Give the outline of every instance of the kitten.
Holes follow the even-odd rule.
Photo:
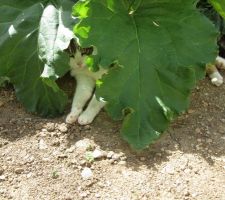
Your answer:
[[[85,63],[86,56],[93,53],[93,48],[82,48],[74,41],[76,40],[71,40],[70,44],[66,52],[70,54],[70,62],[69,62],[71,69],[71,75],[75,78],[77,82],[76,89],[73,99],[72,106],[70,113],[66,116],[66,123],[72,124],[77,121],[81,125],[86,125],[91,123],[99,112],[104,107],[105,103],[104,101],[98,101],[94,93],[95,86],[96,80],[100,79],[107,70],[100,68],[98,72],[93,72],[88,69]],[[86,110],[84,108],[89,99],[91,99],[87,106]]]
[[[219,69],[225,69],[225,59],[219,56],[217,56],[215,62],[215,64],[208,64],[206,68],[206,72],[209,77],[210,78],[213,85],[220,86],[223,82],[223,78],[220,74],[218,70]]]

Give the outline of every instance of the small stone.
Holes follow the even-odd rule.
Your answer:
[[[161,172],[163,173],[167,173],[171,175],[175,173],[174,167],[170,165],[168,165],[164,167]]]
[[[190,192],[189,191],[185,191],[184,194],[186,196],[190,196]]]
[[[201,143],[203,141],[199,138],[198,137],[197,142]]]
[[[195,110],[191,109],[189,109],[188,112],[188,114],[191,114],[195,112]]]
[[[197,134],[201,133],[201,129],[200,128],[196,128],[195,131]]]
[[[80,193],[80,196],[83,197],[87,197],[88,195],[88,193],[87,192],[84,192]]]
[[[32,177],[32,173],[31,172],[26,175],[27,178],[31,178]]]
[[[162,154],[160,153],[156,153],[156,156],[161,157],[162,157]]]
[[[212,143],[214,141],[211,139],[207,139],[206,142],[208,143]]]
[[[63,123],[59,125],[58,126],[58,130],[62,132],[62,133],[66,133],[68,131],[67,124]]]
[[[73,134],[72,133],[69,137],[70,140],[74,140],[75,139],[75,135]]]
[[[85,166],[86,164],[86,160],[80,160],[79,163],[81,166]]]
[[[94,159],[98,159],[102,158],[106,156],[106,153],[98,149],[95,149],[92,153]]]
[[[82,178],[86,180],[92,178],[93,174],[92,170],[90,168],[86,167],[82,170],[81,174]]]
[[[200,195],[199,194],[199,193],[194,193],[191,195],[194,199],[195,198]]]
[[[18,167],[18,169],[17,167],[14,171],[16,174],[20,174],[24,171],[23,168]]]
[[[75,146],[77,150],[83,150],[81,151],[88,149],[91,145],[90,141],[87,139],[82,139],[84,140],[80,140],[75,143]]]
[[[7,190],[5,189],[0,189],[0,194],[3,194],[7,192]]]
[[[100,194],[96,193],[95,196],[96,198],[100,198],[102,196]]]
[[[39,144],[39,149],[42,150],[49,148],[48,147],[44,140],[42,139],[40,139]]]
[[[46,126],[47,131],[51,132],[55,130],[55,124],[53,123],[47,123]]]
[[[199,151],[202,149],[199,145],[196,145],[196,150]]]
[[[69,147],[71,148],[66,149],[66,153],[73,153],[75,149],[75,147],[73,146]]]
[[[107,155],[107,158],[110,159],[113,157],[114,153],[113,151],[109,151]]]
[[[55,140],[50,144],[53,146],[60,146],[60,140],[57,139]]]
[[[84,128],[84,130],[90,130],[91,128],[91,126],[89,125],[85,125]]]
[[[124,154],[121,158],[120,156],[120,160],[122,161],[126,161],[127,159],[127,158]]]
[[[5,175],[1,175],[0,178],[0,182],[3,181],[7,180],[6,179],[6,176]]]
[[[140,157],[140,161],[145,161],[147,159],[144,157]]]
[[[118,161],[120,159],[121,155],[119,154],[113,154],[112,158],[111,159],[115,161]]]

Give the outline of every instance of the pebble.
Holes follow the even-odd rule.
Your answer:
[[[0,189],[0,194],[3,194],[7,192],[7,190],[5,189]]]
[[[200,128],[196,128],[195,131],[197,134],[201,133],[201,129]]]
[[[40,139],[39,144],[39,149],[42,150],[49,148],[48,147],[44,140],[42,139]]]
[[[26,175],[27,178],[31,178],[32,177],[32,173],[31,172]]]
[[[81,175],[84,180],[86,180],[92,178],[93,174],[92,170],[90,168],[86,167],[82,170]]]
[[[100,194],[96,193],[95,196],[96,198],[100,198],[102,196]]]
[[[62,132],[62,133],[66,133],[68,130],[67,125],[64,123],[58,125],[58,130]]]
[[[119,154],[113,154],[112,159],[112,160],[117,161],[120,159],[121,155]]]
[[[170,165],[168,165],[164,167],[161,172],[163,173],[167,173],[171,175],[175,173],[174,167]]]
[[[84,130],[90,130],[91,128],[91,126],[89,125],[85,125],[84,128]]]
[[[199,138],[198,137],[197,142],[201,143],[203,141]]]
[[[106,153],[98,149],[95,149],[92,153],[94,159],[98,159],[102,158],[106,156]]]
[[[0,102],[0,106],[1,108],[4,104],[1,100]]]
[[[69,147],[71,148],[66,149],[66,153],[73,153],[75,149],[75,147],[73,146]]]
[[[6,179],[6,176],[5,175],[1,175],[0,178],[0,182],[3,181],[7,180]]]
[[[114,153],[113,151],[109,151],[107,155],[107,158],[110,159],[113,157]]]
[[[23,168],[18,167],[18,169],[17,167],[14,171],[16,174],[20,174],[24,171]]]
[[[60,146],[60,140],[57,139],[55,140],[50,144],[53,146]]]
[[[140,161],[145,161],[147,159],[144,157],[140,157]]]
[[[82,139],[84,140],[80,140],[75,143],[75,147],[79,150],[86,150],[90,145],[91,147],[91,144],[89,140],[87,139]]]
[[[55,130],[55,124],[53,123],[47,123],[46,126],[47,131],[51,132]]]
[[[88,193],[86,192],[82,192],[81,194],[80,192],[80,197],[87,197],[88,195]]]
[[[86,160],[80,160],[79,163],[81,166],[85,166],[86,164]]]

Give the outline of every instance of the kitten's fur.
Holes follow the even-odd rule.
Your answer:
[[[217,85],[215,86],[220,86],[223,82],[223,78],[220,74],[218,70],[219,69],[225,69],[225,59],[219,56],[218,55],[215,61],[215,64],[208,64],[206,68],[206,72],[209,77],[211,80],[212,84]]]
[[[70,59],[71,75],[76,78],[77,83],[76,87],[76,91],[74,95],[73,100],[71,111],[66,118],[66,122],[71,124],[77,121],[82,125],[90,124],[105,104],[106,103],[102,101],[98,101],[93,93],[95,86],[96,80],[101,78],[101,76],[107,71],[101,68],[96,72],[91,72],[86,66],[85,61],[87,54],[91,54],[94,49],[90,50],[90,48],[85,49],[81,49],[77,44],[72,41],[69,48],[71,48],[66,51],[73,54]],[[91,99],[87,106],[87,107],[84,111],[84,108],[89,99]]]

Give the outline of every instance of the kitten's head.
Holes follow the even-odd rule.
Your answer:
[[[85,66],[85,62],[86,56],[91,55],[93,52],[93,47],[83,48],[79,46],[75,39],[71,39],[70,43],[67,49],[65,49],[65,53],[66,51],[69,55],[71,59],[70,60],[70,65],[72,65],[74,67],[81,68]]]

